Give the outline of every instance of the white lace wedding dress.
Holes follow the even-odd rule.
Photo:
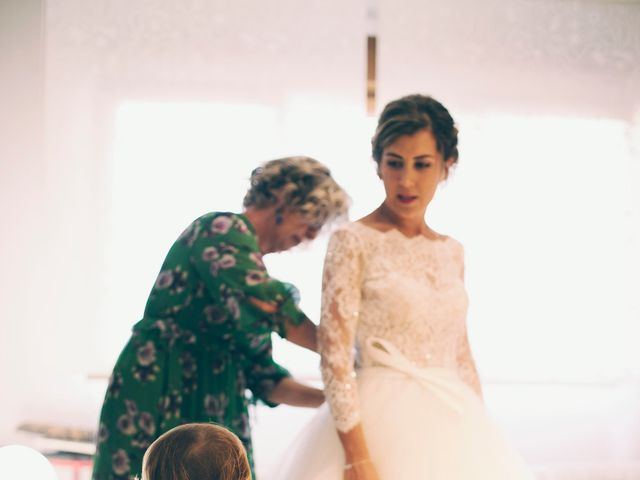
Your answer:
[[[325,263],[320,334],[321,365],[327,400],[288,451],[285,460],[271,476],[273,480],[339,480],[343,479],[344,455],[336,430],[348,431],[361,421],[372,460],[382,480],[523,480],[534,478],[523,461],[510,446],[488,416],[479,395],[480,387],[468,343],[466,328],[467,297],[463,281],[463,248],[455,239],[432,240],[422,236],[408,238],[395,229],[383,233],[355,221],[340,228],[331,237]]]

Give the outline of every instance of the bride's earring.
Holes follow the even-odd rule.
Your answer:
[[[441,181],[446,181],[448,178],[451,166],[453,165],[453,161],[451,158],[444,161],[443,162],[443,166],[441,178]]]

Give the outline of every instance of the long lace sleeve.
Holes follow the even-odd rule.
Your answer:
[[[354,233],[346,229],[335,231],[329,243],[325,260],[323,278],[321,316],[319,331],[319,352],[321,356],[321,370],[325,388],[325,392],[337,429],[342,432],[350,431],[360,420],[358,394],[354,370],[354,344],[360,301],[360,293],[362,266],[362,258],[359,240]]]
[[[482,398],[482,391],[479,377],[471,351],[466,330],[463,336],[459,341],[457,356],[458,372],[462,379]]]
[[[482,398],[482,390],[480,381],[469,343],[467,329],[465,324],[463,335],[459,338],[457,348],[457,360],[458,372],[461,378]],[[458,254],[458,259],[460,266],[460,273],[462,281],[464,282],[464,251],[461,244],[459,245]]]

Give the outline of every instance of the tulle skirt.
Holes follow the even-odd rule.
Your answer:
[[[419,369],[418,375],[387,367],[371,367],[358,371],[361,420],[371,458],[377,469],[381,480],[533,480],[533,475],[521,457],[509,444],[489,417],[479,397],[451,370],[440,368]],[[268,476],[268,480],[342,480],[345,460],[329,409],[325,403],[288,450],[282,463]]]

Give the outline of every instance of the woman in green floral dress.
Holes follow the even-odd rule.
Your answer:
[[[262,260],[262,254],[286,250],[307,239],[313,239],[323,225],[347,212],[347,196],[331,177],[328,169],[309,157],[291,157],[268,162],[253,172],[243,214],[216,212],[199,217],[183,232],[170,249],[148,299],[142,319],[134,325],[132,336],[119,357],[112,373],[101,413],[93,474],[93,480],[131,479],[140,474],[143,454],[151,442],[164,432],[178,425],[191,422],[215,422],[225,425],[238,435],[252,458],[248,405],[253,400],[259,399],[271,406],[281,403],[300,406],[317,406],[325,400],[321,391],[295,382],[272,358],[271,333],[275,331],[281,336],[313,350],[317,347],[315,326],[297,306],[295,288],[269,277]]]

